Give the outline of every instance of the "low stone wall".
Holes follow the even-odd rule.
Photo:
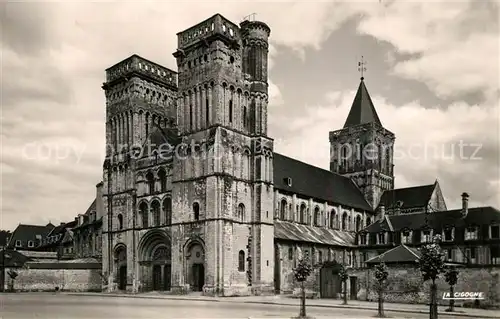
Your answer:
[[[60,291],[102,291],[101,263],[79,263],[59,262],[56,261],[52,262],[42,262],[26,263],[23,268],[12,268],[18,275],[14,282],[14,291],[54,291],[57,286]],[[4,288],[9,289],[11,279],[7,276]]]
[[[384,297],[387,302],[408,303],[426,304],[429,303],[430,289],[430,282],[423,282],[421,273],[417,268],[401,267],[389,267],[389,271],[388,286]],[[455,292],[483,292],[485,296],[485,300],[481,300],[480,304],[486,306],[500,306],[500,267],[478,268],[467,268],[459,269],[459,276],[457,284],[455,287]],[[363,269],[358,269],[350,271],[350,275],[358,277],[358,289],[357,296],[359,300],[377,301],[378,296],[374,288],[374,274],[373,270]],[[449,286],[445,281],[443,275],[436,283],[438,291],[438,299],[440,304],[447,305],[450,301],[442,299],[443,293],[449,292]],[[456,301],[456,305],[464,304],[464,302]]]

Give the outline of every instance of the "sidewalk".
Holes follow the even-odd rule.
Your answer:
[[[279,295],[275,296],[257,296],[235,297],[209,297],[198,295],[172,295],[157,293],[156,292],[136,294],[96,293],[79,293],[63,292],[63,294],[108,297],[140,298],[159,299],[182,300],[220,302],[263,304],[282,305],[286,306],[295,305],[299,305],[299,299]],[[316,299],[308,299],[306,305],[312,307],[344,308],[363,309],[377,311],[379,305],[375,302],[349,300],[347,305],[342,305],[342,300]],[[496,310],[488,310],[456,307],[454,312],[445,312],[446,306],[439,306],[439,314],[458,317],[495,318],[500,318],[500,312]],[[416,313],[429,314],[429,306],[420,304],[409,304],[387,303],[384,303],[384,310],[387,312]]]

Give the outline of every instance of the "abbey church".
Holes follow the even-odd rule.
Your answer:
[[[132,292],[163,291],[178,293],[200,292],[206,295],[245,295],[291,292],[294,287],[292,271],[299,256],[308,255],[314,263],[329,261],[353,267],[364,267],[366,262],[394,247],[392,241],[399,243],[409,230],[418,235],[405,244],[424,242],[420,235],[423,219],[415,216],[446,214],[447,218],[476,219],[481,241],[498,235],[499,211],[491,207],[471,208],[467,206],[468,195],[464,193],[462,210],[448,211],[437,180],[427,185],[395,190],[393,155],[395,135],[382,125],[362,78],[344,126],[325,137],[325,146],[331,149],[330,171],[325,170],[274,152],[273,138],[268,135],[268,41],[271,31],[266,23],[246,20],[237,25],[218,14],[178,34],[178,48],[173,55],[177,62],[177,72],[135,55],[124,60],[107,69],[103,87],[106,98],[106,135],[107,155],[103,166],[102,201],[103,216],[102,237],[102,264],[106,291],[124,290]],[[473,253],[485,263],[500,263],[500,249],[483,245]],[[400,225],[391,221],[403,215],[416,223]],[[445,232],[441,222],[433,231]],[[369,145],[371,157],[362,155]],[[453,233],[454,241],[462,232],[457,230]],[[466,233],[471,226],[465,221]],[[481,221],[476,216],[487,216]]]

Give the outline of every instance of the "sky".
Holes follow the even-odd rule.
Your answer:
[[[104,147],[105,97],[101,86],[105,79],[105,69],[135,53],[175,70],[176,33],[218,13],[237,23],[249,14],[256,13],[256,19],[266,22],[271,27],[270,48],[269,135],[275,139],[275,151],[326,169],[329,165],[328,132],[342,128],[359,83],[357,64],[362,55],[367,62],[365,82],[383,125],[396,135],[395,182],[398,188],[439,182],[449,208],[460,207],[460,194],[465,191],[470,194],[470,206],[493,206],[500,209],[499,36],[499,1],[372,1],[311,1],[294,2],[234,1],[178,1],[6,2],[0,4],[1,34],[1,202],[2,208],[0,228],[13,230],[19,223],[45,224],[71,221],[78,213],[84,213],[95,197],[95,185],[101,181]]]

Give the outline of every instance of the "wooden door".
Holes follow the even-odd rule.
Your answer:
[[[320,298],[331,298],[336,299],[341,291],[341,283],[338,274],[334,272],[331,267],[325,267],[320,270]]]
[[[163,290],[165,291],[169,291],[171,288],[171,264],[170,266],[169,264],[164,266],[164,278],[163,285],[164,283]]]
[[[193,264],[192,268],[193,274],[193,290],[196,291],[201,291],[203,290],[204,280],[204,265],[202,264]]]
[[[351,277],[350,278],[350,299],[353,300],[357,300],[358,285],[357,284],[357,277],[353,276]]]
[[[154,265],[152,270],[152,274],[153,278],[152,277],[153,289],[154,291],[158,291],[161,290],[162,286],[162,270],[160,265]]]
[[[127,268],[126,266],[122,266],[119,268],[118,285],[118,289],[121,290],[126,290],[127,282]]]

